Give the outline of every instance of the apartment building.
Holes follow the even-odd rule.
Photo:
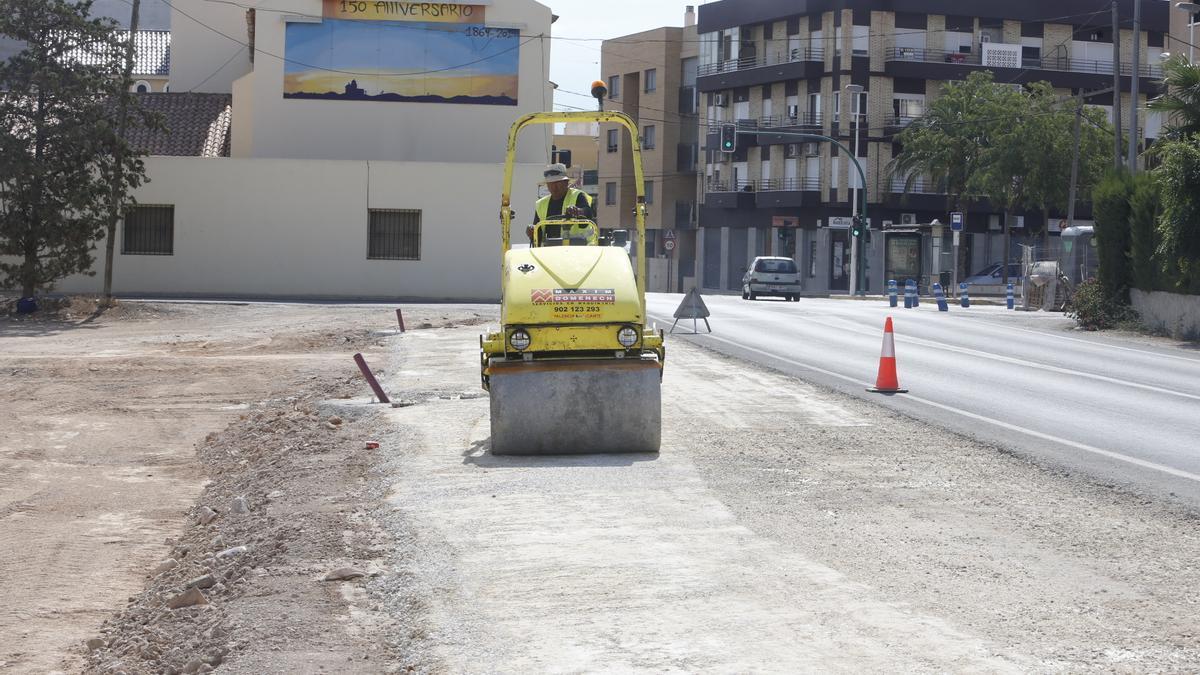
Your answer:
[[[551,162],[566,164],[571,185],[590,194],[595,204],[599,198],[598,170],[599,154],[599,133],[597,124],[572,123],[564,125],[563,132],[554,135],[551,150]]]
[[[698,221],[697,172],[699,164],[699,100],[696,85],[698,66],[698,41],[694,9],[689,7],[682,27],[663,27],[606,41],[602,44],[601,71],[610,91],[605,109],[623,111],[636,121],[640,130],[648,229],[645,253],[648,257],[648,289],[662,291],[685,289],[694,277],[695,234]],[[614,125],[600,126],[599,195],[598,217],[603,228],[633,228],[636,197],[631,147],[626,131]]]
[[[698,84],[707,131],[696,255],[702,288],[737,292],[748,261],[758,254],[793,255],[805,274],[805,291],[817,293],[849,291],[851,202],[864,189],[874,233],[866,249],[867,291],[879,292],[888,279],[916,278],[926,286],[952,268],[949,230],[932,222],[949,223],[946,200],[938,186],[917,177],[911,186],[888,173],[888,163],[902,150],[895,137],[937,97],[944,82],[965,78],[971,71],[992,70],[997,81],[1017,85],[1046,80],[1065,96],[1113,85],[1113,39],[1119,41],[1122,115],[1127,122],[1132,77],[1139,77],[1139,106],[1159,92],[1169,3],[1142,0],[1140,33],[1132,32],[1133,0],[1118,2],[1123,27],[1114,37],[1109,6],[1083,0],[1057,2],[962,0],[951,4],[937,0],[722,0],[700,6]],[[1013,236],[1009,252],[1004,250],[1002,213],[984,204],[968,215],[958,267],[961,275],[1016,254],[1026,232],[1040,230],[1040,214],[1019,214],[1010,225]],[[740,134],[735,154],[720,153],[717,138],[720,123],[732,123],[757,134]],[[855,153],[865,172],[865,184],[847,156],[829,143],[807,142],[788,133],[809,133],[831,136]],[[1142,134],[1150,140],[1157,136],[1160,120],[1143,112]],[[1131,66],[1133,41],[1140,43],[1141,65],[1136,75]],[[1088,99],[1112,114],[1113,94]],[[1056,231],[1062,217],[1051,213],[1050,231]]]

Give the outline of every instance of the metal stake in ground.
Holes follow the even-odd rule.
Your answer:
[[[405,332],[405,326],[402,314],[401,308],[396,308],[396,315],[399,327],[401,333]]]
[[[361,353],[356,353],[353,358],[363,376],[371,387],[376,397],[380,403],[390,403],[390,400],[366,363]]]

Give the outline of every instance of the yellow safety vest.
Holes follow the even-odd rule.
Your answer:
[[[580,195],[584,195],[589,208],[593,204],[590,195],[576,188],[569,188],[563,200],[563,212],[569,207],[576,205]],[[539,222],[546,221],[551,197],[552,196],[548,195],[541,198],[536,202],[535,211]]]

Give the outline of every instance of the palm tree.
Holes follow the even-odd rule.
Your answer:
[[[1148,103],[1149,109],[1166,113],[1168,118],[1164,130],[1164,135],[1171,139],[1180,139],[1200,133],[1200,64],[1191,64],[1181,55],[1174,55],[1163,64],[1166,92]]]

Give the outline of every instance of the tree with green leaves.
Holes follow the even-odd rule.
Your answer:
[[[981,150],[980,170],[975,173],[969,187],[1005,210],[1006,223],[1015,211],[1038,211],[1044,216],[1052,210],[1067,211],[1070,191],[1069,179],[1075,155],[1075,115],[1079,114],[1079,146],[1078,199],[1085,199],[1107,169],[1107,133],[1109,128],[1101,112],[1091,109],[1074,110],[1077,106],[1060,98],[1048,83],[1038,81],[1021,90],[1012,89],[1002,98],[1008,118],[999,123],[992,134],[993,142]],[[1046,239],[1048,232],[1044,221],[1030,230]]]
[[[989,145],[997,127],[996,121],[1012,113],[1005,105],[1005,90],[994,83],[990,71],[972,72],[967,79],[946,84],[939,95],[928,107],[925,114],[913,121],[897,138],[904,150],[889,164],[889,173],[906,181],[906,191],[923,176],[946,190],[948,210],[968,212],[972,197],[969,191],[973,178],[980,169],[983,149]]]
[[[1200,64],[1191,64],[1181,55],[1175,55],[1163,63],[1165,92],[1148,103],[1148,109],[1165,113],[1167,118],[1164,128],[1164,137],[1169,140],[1179,140],[1200,135]]]
[[[1130,201],[1134,191],[1134,183],[1127,171],[1112,171],[1098,184],[1093,192],[1093,206],[1095,225],[1095,238],[1098,256],[1098,277],[1103,297],[1108,301],[1128,305],[1128,291],[1131,285],[1133,275],[1129,253],[1131,248],[1132,234],[1130,224],[1132,211]]]
[[[115,208],[125,209],[129,192],[144,182],[144,164],[117,130],[149,121],[138,105],[127,107],[128,120],[119,120],[125,41],[111,20],[89,18],[90,1],[48,0],[0,0],[0,34],[21,42],[22,50],[0,66],[0,256],[13,256],[14,262],[0,261],[0,287],[17,288],[27,298],[69,274],[92,273],[94,242],[104,236],[106,217]]]

